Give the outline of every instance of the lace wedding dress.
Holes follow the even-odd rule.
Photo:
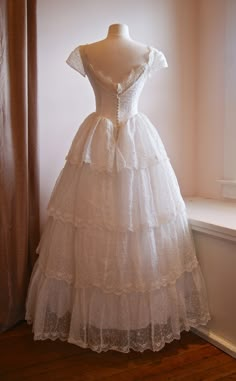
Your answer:
[[[92,66],[87,57],[86,45],[78,47],[70,54],[67,63],[90,80],[96,99],[96,111],[88,116],[79,128],[66,158],[65,165],[57,180],[48,205],[48,218],[37,251],[39,255],[31,277],[26,304],[26,320],[33,325],[34,339],[61,339],[99,352],[111,349],[123,352],[131,350],[143,351],[147,348],[157,352],[168,342],[180,338],[180,332],[208,322],[209,316],[205,286],[195,253],[184,204],[175,175],[157,131],[146,116],[137,110],[138,99],[147,78],[153,71],[168,66],[163,53],[149,46],[144,64],[134,68],[128,77],[121,83],[116,83]]]

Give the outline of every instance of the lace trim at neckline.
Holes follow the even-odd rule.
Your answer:
[[[85,57],[85,63],[93,73],[98,80],[104,84],[109,85],[113,88],[119,93],[121,93],[126,90],[136,82],[139,78],[146,70],[149,66],[150,67],[153,60],[153,56],[154,50],[151,46],[147,46],[147,52],[143,55],[147,58],[145,62],[141,64],[135,65],[130,71],[123,81],[119,82],[115,82],[112,78],[111,76],[105,75],[103,71],[101,70],[97,70],[92,63],[89,62],[85,50],[80,48],[81,55]]]

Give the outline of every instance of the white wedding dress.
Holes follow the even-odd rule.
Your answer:
[[[89,63],[85,45],[76,48],[69,56],[67,63],[90,80],[96,99],[96,111],[89,115],[79,128],[66,158],[65,164],[56,183],[48,205],[48,218],[37,251],[39,255],[31,277],[26,304],[26,320],[33,325],[34,339],[60,339],[99,352],[111,349],[127,353],[131,349],[138,351],[149,349],[157,352],[168,342],[180,338],[180,332],[208,322],[209,316],[207,298],[203,279],[195,253],[184,204],[175,175],[157,131],[146,116],[137,110],[139,96],[147,78],[155,70],[167,66],[164,54],[152,47],[148,47],[143,65],[137,66],[122,83],[116,83]]]

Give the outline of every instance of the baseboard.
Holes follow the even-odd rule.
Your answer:
[[[235,345],[231,342],[212,332],[203,327],[199,328],[192,328],[191,331],[195,333],[197,335],[201,337],[212,344],[228,354],[233,357],[236,358],[236,345]]]

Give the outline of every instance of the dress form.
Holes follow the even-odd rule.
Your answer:
[[[108,33],[107,38],[116,38],[120,37],[128,39],[130,39],[129,30],[128,25],[124,24],[111,24],[108,29]]]
[[[97,42],[85,46],[87,56],[89,57],[90,62],[93,62],[94,67],[111,77],[116,82],[121,82],[124,77],[131,71],[133,67],[140,65],[145,61],[145,57],[148,53],[148,48],[146,45],[131,39],[128,26],[125,24],[113,24],[109,26],[106,38]]]

